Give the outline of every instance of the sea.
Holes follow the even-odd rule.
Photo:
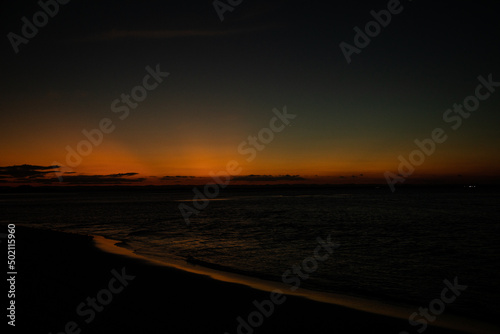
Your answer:
[[[178,205],[183,203],[193,207],[193,188],[134,188],[119,189],[78,188],[57,192],[0,193],[0,220],[33,227],[83,234],[99,235],[120,241],[120,245],[148,258],[166,262],[183,261],[242,275],[280,282],[284,273],[313,255],[320,238],[339,245],[325,261],[320,261],[306,279],[301,280],[301,288],[406,304],[426,308],[433,299],[440,298],[446,280],[468,286],[455,301],[446,305],[446,312],[470,318],[492,322],[500,315],[500,190],[492,187],[402,187],[393,193],[384,186],[338,187],[249,186],[221,189],[217,197],[207,203],[206,207],[190,217],[190,225],[186,224]]]

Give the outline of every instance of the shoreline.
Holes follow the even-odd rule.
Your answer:
[[[270,299],[268,282],[259,282],[268,290],[248,286],[246,276],[243,282],[229,282],[210,277],[201,267],[196,274],[134,253],[127,249],[115,245],[116,241],[100,237],[94,237],[17,225],[19,279],[17,301],[17,327],[8,329],[7,333],[23,333],[29,330],[50,333],[64,332],[65,327],[72,322],[84,333],[130,333],[145,332],[194,333],[241,333],[240,319],[247,322],[249,316],[258,310],[255,305]],[[398,333],[404,330],[415,334],[418,327],[410,327],[407,319],[399,319],[324,302],[314,301],[300,295],[283,294],[287,298],[283,304],[274,304],[271,314],[264,316],[260,325],[252,329],[252,333],[287,333],[304,332],[327,333],[357,333],[379,328],[389,333]],[[113,295],[113,300],[102,308],[89,323],[77,312],[79,306],[90,298],[99,297],[100,292],[112,286],[113,272],[125,272],[134,277],[120,293]],[[425,334],[459,333],[458,331],[430,325],[426,329]],[[97,242],[103,247],[108,249],[97,248]],[[231,275],[223,273],[224,278]],[[478,327],[473,330],[478,333]]]
[[[272,292],[277,288],[286,295],[300,297],[308,299],[312,301],[345,307],[353,310],[366,312],[374,314],[407,320],[410,315],[418,309],[418,306],[414,306],[391,303],[378,300],[333,293],[319,291],[301,288],[296,291],[291,291],[288,285],[281,282],[276,282],[215,269],[194,264],[186,263],[167,262],[146,257],[124,247],[118,246],[121,241],[111,239],[98,235],[91,235],[94,239],[95,246],[103,251],[139,259],[146,261],[154,265],[170,267],[199,275],[204,275],[219,281],[243,285],[258,290],[266,292]],[[465,319],[455,315],[441,314],[432,324],[433,326],[460,331],[468,333],[498,333],[500,329],[490,324],[473,319]]]

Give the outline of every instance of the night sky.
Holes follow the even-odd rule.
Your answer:
[[[241,168],[238,183],[385,183],[385,171],[405,177],[408,183],[462,182],[498,183],[500,178],[500,60],[498,12],[493,1],[449,1],[438,4],[432,1],[373,1],[244,1],[224,13],[222,22],[212,1],[73,1],[59,5],[59,11],[38,29],[38,34],[13,47],[13,34],[22,38],[23,16],[30,22],[41,7],[36,1],[8,1],[1,12],[3,30],[0,101],[0,181],[5,185],[30,184],[61,184],[56,176],[61,176],[66,184],[145,184],[200,183],[212,172],[225,171],[228,161],[236,161]],[[340,47],[342,41],[355,47],[355,26],[365,31],[365,24],[375,19],[370,12],[386,10],[389,5],[398,14],[391,14],[391,21],[377,33],[372,31],[368,45],[351,54],[349,64]],[[407,177],[401,173],[399,155],[408,160],[417,147],[414,141],[430,138],[435,128],[441,128],[446,137]],[[248,136],[257,136],[283,110],[295,117],[279,131],[261,133],[269,142],[250,159]],[[135,89],[148,95],[136,105],[116,111],[127,104],[121,101],[112,107],[113,102],[144,83],[144,77],[157,69],[168,74],[156,81],[152,76],[146,82],[152,90]],[[78,159],[68,160],[68,147],[78,153],[78,144],[88,139],[81,131],[99,129],[103,119],[107,130],[92,148]],[[480,75],[487,81],[491,74],[490,81],[499,83],[478,89],[483,99],[468,99],[474,110],[457,120],[459,113],[447,110],[476,94]]]

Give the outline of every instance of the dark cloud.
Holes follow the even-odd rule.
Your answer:
[[[170,180],[174,180],[183,179],[191,178],[192,179],[197,177],[193,176],[165,176],[159,179],[162,180],[166,181]]]
[[[8,176],[16,178],[27,178],[25,177],[33,178],[37,178],[42,177],[46,174],[57,172],[60,166],[54,165],[49,166],[45,166],[31,165],[25,164],[23,165],[16,165],[12,166],[0,167],[0,176],[4,176],[4,177]]]
[[[139,174],[134,172],[130,172],[128,173],[122,173],[106,175],[106,176],[113,177],[120,177],[133,176]]]
[[[2,183],[10,182],[17,183],[23,183],[27,182],[43,184],[50,184],[62,182],[72,184],[111,184],[134,183],[145,181],[145,178],[129,178],[138,174],[134,172],[110,174],[106,175],[72,175],[76,172],[64,172],[61,179],[55,176],[60,175],[60,166],[56,165],[44,166],[24,164],[25,165],[17,165],[0,167],[0,181]],[[53,174],[55,177],[51,177],[46,174]],[[6,179],[10,179],[10,181],[4,180]]]
[[[247,181],[254,182],[263,181],[267,182],[284,181],[296,181],[305,180],[304,178],[299,175],[280,175],[276,176],[270,175],[256,175],[250,174],[252,175],[242,176],[238,176],[233,178],[233,181]]]
[[[46,184],[62,182],[69,184],[119,184],[138,183],[147,179],[145,178],[125,178],[124,176],[132,175],[136,175],[138,173],[126,173],[122,174],[98,175],[79,175],[63,176],[62,181],[57,178],[43,179],[36,180],[38,183],[42,183]]]

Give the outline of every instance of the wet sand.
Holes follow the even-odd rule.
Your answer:
[[[16,328],[9,328],[9,332],[24,333],[31,331],[46,333],[243,333],[349,333],[371,332],[375,329],[386,333],[417,332],[417,327],[410,326],[407,319],[400,319],[323,302],[314,301],[300,296],[280,295],[236,283],[218,280],[210,277],[166,266],[125,254],[115,254],[101,249],[106,242],[102,240],[99,249],[92,237],[17,226],[16,237],[17,243]],[[454,330],[429,326],[424,333],[458,333]]]

